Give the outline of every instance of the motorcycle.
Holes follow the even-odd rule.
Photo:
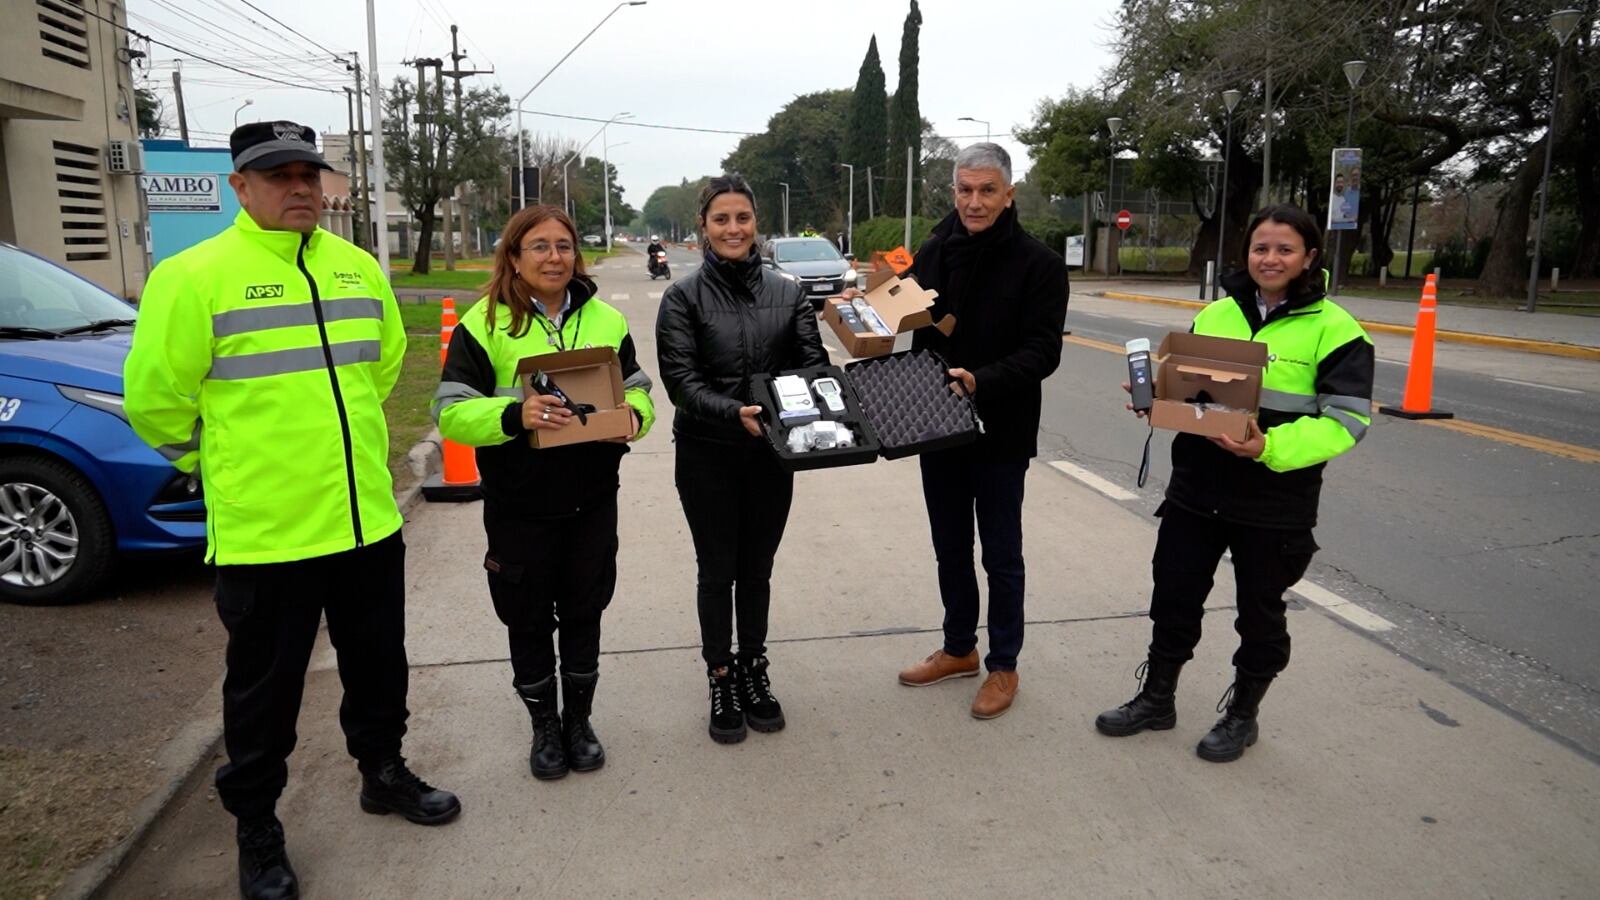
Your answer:
[[[667,261],[667,255],[665,251],[657,251],[648,262],[648,273],[652,281],[659,277],[664,277],[670,280],[671,276],[669,265]]]

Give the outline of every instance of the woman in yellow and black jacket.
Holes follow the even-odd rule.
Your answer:
[[[626,320],[619,311],[595,297],[596,286],[585,273],[574,223],[558,207],[534,206],[516,213],[507,225],[495,257],[494,274],[485,297],[464,314],[452,337],[432,412],[444,437],[476,448],[489,550],[484,561],[495,611],[508,630],[514,687],[534,720],[530,767],[535,777],[547,780],[602,767],[606,757],[589,721],[597,681],[601,614],[612,598],[616,577],[619,468],[628,442],[643,437],[654,421],[650,379],[640,368]],[[558,430],[572,424],[572,414],[555,395],[523,397],[516,370],[523,358],[585,347],[614,347],[621,362],[625,397],[635,420],[631,438],[534,449],[527,438],[531,430]],[[551,644],[558,620],[562,709],[557,714],[557,655]]]
[[[1203,308],[1192,325],[1194,333],[1266,343],[1269,348],[1258,417],[1244,442],[1178,433],[1172,444],[1173,473],[1158,514],[1162,520],[1153,561],[1152,636],[1140,691],[1130,702],[1096,717],[1097,730],[1112,737],[1175,727],[1174,695],[1180,670],[1200,640],[1203,607],[1223,552],[1231,549],[1237,592],[1236,628],[1242,641],[1233,659],[1237,677],[1218,709],[1226,712],[1196,748],[1200,757],[1220,763],[1235,760],[1258,739],[1257,709],[1273,678],[1287,666],[1290,650],[1284,593],[1304,575],[1317,548],[1313,538],[1325,463],[1355,447],[1370,426],[1374,357],[1373,344],[1358,321],[1325,296],[1320,231],[1311,216],[1297,207],[1282,204],[1258,211],[1246,230],[1247,270],[1223,278],[1230,295]]]

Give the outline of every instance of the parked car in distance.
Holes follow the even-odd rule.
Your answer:
[[[0,600],[29,604],[57,604],[86,599],[104,582],[117,556],[194,550],[205,544],[205,513],[199,481],[179,471],[134,434],[124,412],[122,371],[137,313],[131,305],[57,265],[11,245],[0,243]]]
[[[842,255],[833,243],[823,237],[772,238],[763,244],[760,253],[763,263],[785,277],[801,284],[816,310],[820,310],[826,298],[838,296],[847,288],[857,286],[858,275],[850,258]]]

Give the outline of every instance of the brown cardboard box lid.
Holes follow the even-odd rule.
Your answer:
[[[922,288],[911,275],[902,279],[886,266],[869,275],[865,298],[890,329],[897,334],[934,324],[930,307],[938,296],[937,292]],[[956,324],[953,316],[947,316],[935,326],[948,336]]]
[[[530,377],[534,372],[543,371],[576,402],[590,403],[602,409],[614,408],[624,403],[624,390],[619,358],[614,348],[606,347],[572,349],[522,358],[518,363],[517,370],[518,381],[526,393],[529,388]]]
[[[1171,332],[1163,340],[1156,354],[1158,358],[1173,356],[1193,357],[1234,363],[1264,368],[1268,362],[1268,349],[1264,343],[1254,341],[1203,335],[1186,332]]]

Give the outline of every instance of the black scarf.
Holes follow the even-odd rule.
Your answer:
[[[753,246],[747,256],[739,260],[728,260],[716,254],[708,245],[703,250],[704,265],[716,276],[731,286],[743,287],[750,292],[759,281],[762,264],[761,257]]]
[[[953,211],[934,229],[934,233],[945,237],[940,248],[945,282],[942,298],[959,318],[962,314],[968,286],[979,283],[978,278],[984,259],[997,247],[1014,238],[1020,229],[1016,208],[1013,204],[1003,210],[991,226],[975,234],[969,232],[960,219],[959,211]]]

